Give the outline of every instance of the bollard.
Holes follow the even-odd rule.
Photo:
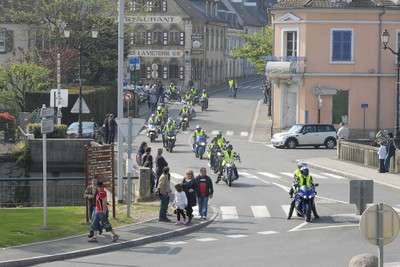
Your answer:
[[[142,200],[148,197],[150,190],[150,169],[146,167],[141,167],[139,170],[139,189],[138,200]]]
[[[350,183],[350,199],[349,203],[356,204],[357,210],[357,215],[362,215],[362,214],[366,208],[367,203],[373,203],[373,180],[351,180]]]

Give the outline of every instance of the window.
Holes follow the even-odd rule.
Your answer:
[[[178,45],[179,43],[179,31],[170,31],[169,34],[169,43],[172,45]]]
[[[332,30],[331,33],[332,38],[331,47],[331,61],[334,62],[349,62],[353,61],[353,31],[351,30],[346,29],[340,30],[342,29],[338,29],[336,30]]]
[[[6,52],[6,33],[5,29],[0,29],[0,52],[2,53]]]
[[[179,66],[175,64],[170,64],[168,70],[169,68],[169,79],[178,79],[179,75]]]
[[[297,41],[298,35],[297,30],[295,31],[291,30],[293,31],[284,31],[284,35],[283,37],[284,41],[283,46],[284,44],[283,51],[283,56],[290,57],[297,57],[298,55],[297,44],[298,46],[298,39]]]
[[[155,30],[153,33],[153,44],[162,44],[163,37],[163,33],[159,30]]]

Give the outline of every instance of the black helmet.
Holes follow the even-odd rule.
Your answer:
[[[303,177],[307,177],[309,175],[309,171],[308,167],[302,167],[301,170],[300,170]]]
[[[227,149],[233,149],[233,147],[230,143],[227,147]]]

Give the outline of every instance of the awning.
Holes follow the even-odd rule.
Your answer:
[[[291,67],[291,63],[293,62],[270,61],[266,64],[265,72],[267,77],[271,79],[276,78],[290,78],[292,74]]]

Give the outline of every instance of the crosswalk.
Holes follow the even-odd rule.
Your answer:
[[[234,136],[247,137],[249,136],[249,132],[247,131],[237,131],[227,130],[223,132],[224,137],[225,136]],[[186,134],[191,134],[194,132],[189,129],[190,130],[184,131],[180,131],[179,134],[183,134],[188,135]],[[218,130],[212,130],[211,132],[211,136],[215,136],[220,131]],[[147,129],[144,129],[139,132],[139,135],[146,135],[147,131]]]

